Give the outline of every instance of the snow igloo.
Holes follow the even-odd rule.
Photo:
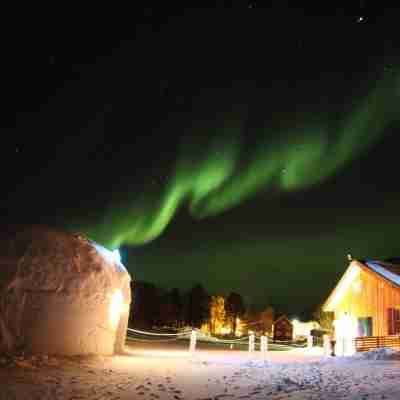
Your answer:
[[[110,355],[123,352],[125,343],[131,298],[130,275],[113,252],[77,234],[72,234],[49,228],[36,226],[23,229],[13,230],[1,234],[0,259],[0,351],[13,353],[22,351],[32,354],[77,355]]]

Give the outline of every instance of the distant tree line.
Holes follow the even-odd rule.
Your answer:
[[[163,289],[158,287],[152,283],[141,281],[136,281],[133,285],[132,290],[133,296],[129,322],[130,326],[142,328],[160,327],[165,326],[173,328],[179,328],[185,326],[190,326],[199,328],[205,324],[210,324],[211,332],[214,325],[223,323],[230,325],[233,332],[236,331],[237,318],[241,317],[245,314],[246,310],[241,294],[233,292],[226,297],[218,295],[212,297],[201,284],[197,284],[187,291],[182,291],[177,288],[169,290]]]
[[[141,281],[135,281],[132,285],[132,305],[130,311],[129,325],[132,327],[141,328],[165,327],[178,329],[187,326],[199,328],[207,325],[211,333],[216,333],[223,327],[230,327],[231,332],[236,332],[238,318],[240,318],[242,327],[246,333],[250,330],[254,332],[272,334],[274,320],[281,315],[286,313],[268,304],[262,308],[256,309],[250,306],[246,307],[240,293],[232,292],[226,297],[219,294],[210,295],[201,284],[194,285],[190,290],[184,291],[177,288],[165,289],[158,287],[152,283]],[[320,305],[313,314],[313,319],[319,322],[322,329],[331,330],[332,324],[332,315],[322,312]]]

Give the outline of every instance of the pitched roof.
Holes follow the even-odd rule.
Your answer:
[[[286,314],[284,314],[280,316],[276,319],[275,318],[274,324],[275,324],[279,321],[284,319],[290,322],[291,325],[292,323],[291,321]]]
[[[375,274],[389,282],[398,288],[400,288],[400,263],[393,263],[392,259],[383,261],[375,260],[359,260],[353,259],[350,264],[321,308],[325,311],[333,311],[335,305],[343,292],[347,290],[347,289],[354,279],[358,276],[360,269],[365,269]]]
[[[394,284],[400,287],[400,265],[389,262],[383,261],[367,260],[362,263],[367,266],[371,270],[381,276],[385,278]]]

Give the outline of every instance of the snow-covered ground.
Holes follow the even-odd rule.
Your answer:
[[[126,355],[112,357],[58,358],[53,357],[13,358],[0,357],[0,399],[107,399],[111,400],[136,399],[169,399],[173,400],[190,399],[400,399],[400,356],[396,353],[381,351],[368,356],[364,355],[342,358],[324,358],[319,350],[296,349],[291,351],[277,351],[268,353],[267,360],[258,352],[251,354],[245,351],[216,349],[202,344],[194,355],[190,356],[185,345],[179,344],[142,344],[132,343],[127,346]]]

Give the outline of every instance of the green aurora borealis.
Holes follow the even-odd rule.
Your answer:
[[[82,231],[113,248],[123,245],[141,245],[153,240],[163,233],[181,205],[187,205],[193,218],[200,219],[215,216],[239,205],[261,191],[295,192],[320,183],[331,177],[347,164],[364,153],[380,139],[386,127],[398,119],[399,77],[392,72],[376,84],[364,98],[356,102],[352,110],[339,121],[332,122],[327,114],[321,121],[308,124],[307,120],[298,126],[274,130],[267,126],[259,131],[256,144],[251,154],[242,154],[243,110],[218,115],[213,129],[196,127],[187,132],[181,143],[172,175],[158,193],[145,192],[138,195],[119,208],[111,206],[104,215],[100,225],[78,227]]]

